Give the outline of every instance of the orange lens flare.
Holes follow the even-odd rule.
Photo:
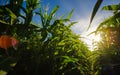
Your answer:
[[[13,37],[6,35],[2,35],[0,38],[0,47],[6,50],[10,47],[12,47],[18,44],[18,40]]]

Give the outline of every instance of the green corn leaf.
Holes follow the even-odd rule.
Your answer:
[[[3,70],[0,70],[0,75],[7,75],[7,72]]]
[[[8,8],[5,8],[8,12],[11,17],[15,19],[16,18],[18,17]]]
[[[94,31],[90,33],[86,36],[90,36],[92,34],[96,34],[97,32],[98,31]]]
[[[111,5],[105,6],[101,9],[104,10],[120,10],[120,4],[116,4],[118,5]]]
[[[51,18],[56,12],[59,8],[59,6],[56,6],[52,11],[50,14],[49,18]]]
[[[73,14],[74,10],[72,10],[69,14],[67,18],[68,19],[70,19]]]
[[[2,20],[0,20],[0,22],[4,24],[8,25],[10,24]]]
[[[110,26],[114,20],[118,19],[120,17],[120,12],[112,16],[111,17],[105,20],[103,22],[99,24],[99,26],[98,26],[96,31],[99,31],[104,25],[108,25],[106,27],[110,27]],[[113,26],[116,27],[116,26]],[[116,25],[116,24],[115,24]]]
[[[78,22],[72,22],[68,25],[68,29],[69,28]]]
[[[13,25],[15,21],[17,18],[17,17],[9,8],[5,8],[5,9],[8,13],[10,17],[11,15],[11,25]]]
[[[71,57],[67,56],[62,56],[65,60],[62,62],[65,63],[73,62],[73,63],[78,61],[78,59],[76,58]]]
[[[46,23],[49,24],[53,16],[59,8],[59,6],[56,6],[52,11],[49,16]]]
[[[112,19],[112,17],[110,18],[103,21],[103,22],[98,25],[100,26],[98,26],[96,31],[100,31],[98,30],[102,28],[101,27],[105,26],[103,25],[110,25],[106,23],[108,23],[110,19]],[[107,26],[107,27],[108,27],[109,26]]]
[[[64,15],[61,15],[59,19],[63,19],[64,18],[66,14],[62,14]]]

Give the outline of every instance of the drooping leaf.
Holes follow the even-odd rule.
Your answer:
[[[90,19],[90,23],[88,27],[88,29],[89,29],[93,20],[93,19],[95,16],[100,6],[103,1],[104,0],[98,0],[95,5],[93,9],[92,14]]]
[[[99,25],[97,28],[97,32],[102,26],[103,28],[103,25],[106,25],[107,28],[110,24],[109,21],[110,19],[111,21],[112,17],[110,18],[105,20],[101,23]],[[107,27],[107,25],[108,25],[108,26]]]
[[[120,10],[120,4],[116,4],[118,5],[111,5],[105,6],[101,9],[104,10]]]
[[[105,27],[110,27],[110,26],[113,22],[114,21],[118,18],[120,17],[120,12],[116,14],[105,20],[103,22],[98,25],[100,26],[98,26],[96,31],[100,31],[98,30],[102,28],[100,27],[104,27],[103,26],[106,25]],[[116,27],[116,24],[114,24],[114,27]]]

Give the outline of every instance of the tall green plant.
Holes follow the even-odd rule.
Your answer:
[[[11,25],[5,20],[1,23],[7,26],[11,26],[8,28],[11,30],[9,34],[10,35],[16,35],[20,41],[17,51],[13,50],[13,48],[11,48],[9,49],[10,55],[10,57],[6,56],[3,49],[0,49],[0,60],[1,58],[0,64],[0,68],[2,71],[6,71],[7,75],[53,75],[74,75],[72,74],[79,75],[89,75],[91,69],[89,64],[90,64],[88,57],[90,53],[90,52],[86,46],[79,38],[79,36],[78,36],[71,31],[70,28],[72,25],[76,23],[77,22],[71,22],[70,19],[72,15],[73,11],[73,10],[69,13],[67,17],[57,18],[55,20],[54,16],[56,13],[59,7],[57,6],[49,13],[45,10],[44,12],[42,9],[42,7],[41,7],[39,12],[36,12],[35,10],[39,4],[37,0],[28,0],[25,2],[26,6],[27,7],[23,7],[21,4],[20,8],[23,12],[22,14],[20,11],[18,16],[14,11],[11,11],[15,8],[11,9],[8,8],[10,13],[16,16],[17,22],[13,22],[15,23]],[[35,24],[32,23],[32,18],[35,11],[37,15],[41,17],[41,19],[39,20],[41,23],[40,27]],[[1,9],[0,12],[5,12],[6,10]],[[11,17],[11,15],[7,13],[6,16]],[[13,0],[11,0],[12,3]],[[5,8],[7,8],[6,5]],[[12,20],[10,19],[9,19],[10,21]],[[0,32],[3,33],[3,32],[4,31]],[[25,14],[24,16],[23,13]]]
[[[28,26],[30,27],[26,27],[25,22],[23,21],[21,21],[19,17],[21,17],[20,13],[21,15],[22,13],[21,14],[20,9],[24,10],[24,7],[22,7],[22,2],[24,1],[20,0],[22,1],[16,0],[10,0],[10,3],[4,6],[0,6],[0,18],[1,16],[0,21],[0,36],[5,34],[8,35],[16,37],[18,40],[19,38],[19,45],[21,46],[22,43],[24,45],[25,42],[26,41],[25,38],[27,38],[31,36],[31,32],[32,34],[36,32],[32,32],[38,27],[30,23],[32,21],[29,21],[29,25]],[[19,53],[19,48],[16,52],[13,48],[9,48],[8,51],[10,55],[11,56],[7,56],[4,52],[4,49],[0,48],[0,60],[1,58],[0,65],[0,70],[6,71],[7,72],[11,71],[16,64],[19,60],[19,54],[23,52],[20,51]],[[24,19],[26,22],[26,18],[28,18],[28,16],[24,16]],[[29,6],[31,7],[34,5]],[[34,8],[32,11],[35,10]],[[31,17],[33,16],[31,15],[30,15]],[[25,48],[23,46],[21,47]],[[26,15],[28,14],[27,12]],[[21,41],[24,40],[25,40],[25,41]],[[14,4],[14,8],[13,6]],[[27,10],[26,8],[25,10]],[[23,16],[22,17],[23,19]]]
[[[101,69],[100,72],[101,70],[100,74],[104,74],[107,75],[111,73],[112,75],[113,73],[116,74],[120,72],[116,71],[120,68],[115,68],[119,66],[118,64],[119,60],[118,61],[119,55],[119,47],[120,43],[119,41],[120,39],[118,38],[120,35],[120,30],[119,32],[120,24],[120,10],[119,12],[120,8],[119,7],[120,5],[118,4],[115,5],[111,5],[105,6],[102,8],[102,10],[113,11],[113,15],[110,17],[106,19],[102,22],[99,25],[95,32],[97,34],[101,34],[102,39],[103,38],[97,45],[97,47],[98,47],[96,52],[99,52],[100,53],[98,57],[96,57],[100,60],[96,62],[101,63],[97,65],[100,65]],[[107,68],[108,67],[110,68]],[[112,72],[109,72],[110,71]]]

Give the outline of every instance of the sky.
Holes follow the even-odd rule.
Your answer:
[[[57,15],[67,14],[66,15],[73,9],[74,9],[74,11],[73,15],[71,19],[72,21],[76,21],[79,22],[75,25],[74,25],[72,29],[75,33],[79,34],[83,33],[83,30],[84,32],[87,28],[89,24],[90,17],[92,12],[92,10],[97,0],[42,0],[40,1],[42,6],[45,7],[48,3],[49,7],[49,10],[51,10],[57,5],[61,6],[60,7],[57,13]],[[120,0],[103,0],[103,2],[100,9],[95,18],[92,24],[93,28],[95,23],[96,25],[96,21],[97,23],[101,23],[98,21],[101,21],[105,19],[107,16],[108,18],[111,13],[106,12],[108,11],[104,12],[106,11],[101,11],[101,8],[106,5],[115,4],[116,4],[120,3]]]
[[[73,9],[74,9],[74,12],[72,18],[71,16],[71,21],[73,21],[78,22],[73,26],[71,27],[73,28],[71,28],[74,33],[79,34],[80,34],[81,37],[86,37],[85,38],[83,38],[83,40],[91,49],[92,47],[92,42],[93,38],[92,40],[93,36],[95,35],[86,36],[91,32],[94,31],[101,22],[107,18],[112,15],[112,12],[108,11],[102,11],[102,7],[107,5],[116,4],[120,3],[120,0],[103,0],[102,4],[99,9],[99,10],[96,15],[93,21],[89,30],[87,32],[87,27],[88,27],[92,11],[94,6],[97,1],[98,0],[42,0],[40,1],[42,6],[45,7],[48,3],[49,7],[49,10],[51,10],[57,5],[61,6],[60,7],[57,13],[58,16],[63,14],[67,14],[66,15]],[[97,38],[97,37],[93,37],[95,38]]]

